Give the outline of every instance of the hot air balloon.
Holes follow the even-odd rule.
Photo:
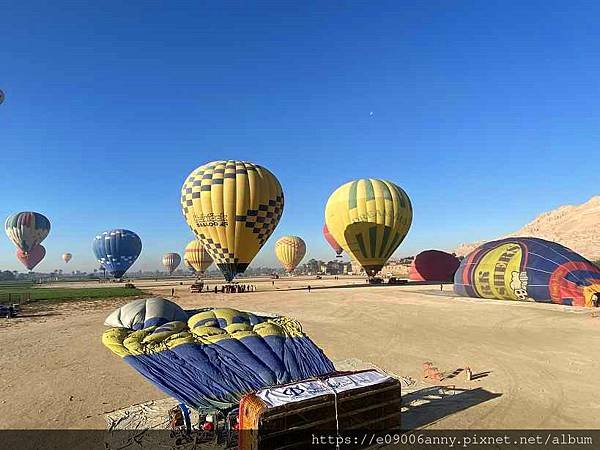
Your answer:
[[[115,278],[121,278],[131,265],[135,262],[142,250],[142,244],[141,240],[137,234],[131,231],[123,229],[113,229],[115,230],[105,231],[96,236],[93,243],[93,251],[98,261],[106,271]]]
[[[378,272],[400,244],[408,233],[412,220],[412,207],[409,197],[400,187],[388,181],[376,179],[359,179],[347,183],[341,186],[329,197],[325,211],[326,226],[335,240],[351,258],[356,259],[364,269],[367,274],[372,277]]]
[[[48,236],[50,229],[50,221],[43,215],[36,212],[19,212],[8,217],[5,223],[5,229],[6,233],[13,243],[25,254],[26,254],[34,247],[42,242]]]
[[[197,238],[208,252],[229,283],[237,274],[244,272],[251,261],[273,232],[282,215],[284,203],[283,191],[277,178],[266,168],[249,162],[229,160],[211,162],[199,167],[190,174],[184,183],[182,189],[181,205],[185,219]]]
[[[196,272],[199,274],[203,274],[213,262],[212,258],[204,248],[203,244],[199,240],[195,239],[188,243],[185,249],[184,255],[184,259],[189,266]]]
[[[62,256],[63,261],[66,263],[68,263],[72,258],[72,254],[70,253],[64,253]]]
[[[326,240],[336,253],[336,257],[341,258],[341,255],[343,251],[342,247],[341,247],[333,237],[329,231],[326,224],[323,227],[323,234]]]
[[[166,268],[169,274],[172,274],[174,270],[178,267],[181,261],[181,258],[179,254],[175,253],[166,253],[162,258],[162,263],[165,268]]]
[[[275,255],[287,272],[290,273],[296,268],[305,255],[306,251],[306,244],[299,236],[284,236],[277,240],[275,244]]]
[[[107,324],[117,326],[104,332],[102,339],[103,344],[164,392],[195,409],[225,409],[236,405],[244,395],[262,388],[327,375],[335,370],[333,364],[324,354],[302,331],[300,323],[288,317],[264,317],[238,310],[222,308],[200,312],[186,319],[187,315],[179,306],[164,299],[153,299],[152,304],[138,302],[134,307],[125,306],[114,312],[107,320]]]
[[[592,306],[600,293],[600,269],[579,254],[557,243],[537,238],[525,237],[513,237],[485,243],[466,256],[462,261],[454,277],[454,290],[459,295],[472,297],[543,302],[579,306]]]
[[[410,267],[408,276],[410,280],[417,281],[427,281],[448,282],[454,280],[454,275],[460,263],[457,257],[451,254],[437,250],[427,250],[416,255]]]
[[[3,91],[1,89],[0,92],[0,104],[2,104],[5,98],[5,95]]]
[[[45,256],[46,252],[45,248],[41,245],[38,244],[33,247],[26,253],[21,250],[17,248],[16,255],[19,260],[27,269],[31,271],[35,267],[42,261]]]

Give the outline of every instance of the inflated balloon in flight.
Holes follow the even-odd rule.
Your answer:
[[[3,91],[1,89],[0,92],[0,104],[2,104],[5,98],[5,95]]]
[[[284,205],[283,191],[277,178],[267,169],[259,165],[244,161],[229,160],[211,162],[199,167],[190,174],[185,181],[182,188],[181,204],[184,217],[197,238],[208,252],[229,283],[237,274],[245,271],[249,264],[273,232],[281,217]]]
[[[117,327],[106,330],[102,337],[103,344],[147,379],[166,393],[194,409],[223,410],[237,406],[244,395],[265,387],[284,384],[329,374],[335,370],[333,364],[313,341],[303,333],[300,323],[290,318],[282,317],[263,317],[251,313],[225,308],[204,311],[188,317],[187,313],[177,305],[162,299],[152,300],[122,307],[110,315],[106,323]]]
[[[203,274],[209,268],[213,261],[212,258],[205,249],[203,244],[199,240],[195,239],[188,243],[185,249],[184,256],[184,260],[189,267],[199,274]]]
[[[383,266],[404,239],[410,228],[412,221],[412,206],[409,198],[402,188],[389,181],[376,179],[359,179],[347,183],[341,186],[329,197],[325,211],[326,224],[330,234],[349,256],[359,262],[369,276],[374,276]]]
[[[50,221],[42,214],[35,212],[19,212],[8,217],[5,223],[5,229],[6,233],[13,243],[25,254],[29,252],[34,247],[39,244],[48,236],[50,229]]]
[[[299,236],[284,236],[277,240],[275,246],[275,255],[287,272],[290,273],[297,267],[305,255],[306,251],[306,244]]]
[[[163,266],[166,268],[169,274],[172,274],[174,271],[179,265],[181,261],[181,258],[179,254],[175,253],[168,253],[163,256],[162,261]]]
[[[16,254],[17,258],[28,270],[32,270],[42,261],[45,256],[46,252],[45,248],[39,244],[32,248],[26,253],[21,250],[22,249],[17,249]]]
[[[343,250],[342,248],[333,237],[329,231],[326,224],[323,227],[323,234],[325,238],[328,243],[336,253],[336,257],[341,257]]]
[[[115,230],[105,231],[96,236],[93,242],[93,251],[98,261],[107,272],[115,278],[121,278],[138,257],[142,249],[142,244],[141,240],[137,234],[129,230],[121,229],[113,229]]]
[[[600,269],[582,256],[557,243],[537,238],[527,237],[513,237],[485,243],[466,256],[462,261],[454,277],[454,290],[459,295],[484,298],[531,301],[578,306],[593,306],[600,298]]]
[[[64,253],[62,256],[63,261],[66,263],[68,263],[72,258],[72,254],[70,253]]]

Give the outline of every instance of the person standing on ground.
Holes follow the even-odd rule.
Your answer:
[[[174,297],[175,291],[175,290],[173,287],[171,290],[171,296]]]
[[[307,287],[309,294],[311,291],[311,287],[309,284]]]

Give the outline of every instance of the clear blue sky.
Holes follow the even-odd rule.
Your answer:
[[[75,257],[66,270],[95,268],[90,241],[98,231],[123,226],[139,233],[145,249],[133,269],[155,269],[163,252],[180,251],[191,237],[179,207],[179,189],[188,172],[208,161],[228,158],[249,160],[267,166],[281,180],[286,196],[285,212],[274,235],[299,234],[308,242],[308,257],[329,258],[332,254],[321,236],[324,203],[338,185],[357,177],[388,178],[404,188],[413,201],[415,213],[412,229],[396,255],[410,254],[426,248],[452,248],[458,243],[495,237],[520,227],[539,213],[563,204],[580,203],[599,192],[600,82],[598,2],[557,1],[357,1],[185,2],[171,1],[35,2],[3,1],[0,37],[0,87],[7,95],[0,109],[0,217],[22,210],[40,211],[49,217],[54,227],[44,243],[49,253],[38,270],[61,268],[60,253],[71,250]],[[0,239],[0,269],[24,269],[14,258],[14,246],[4,235]],[[272,237],[254,263],[274,264]]]

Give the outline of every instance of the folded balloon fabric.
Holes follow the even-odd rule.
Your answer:
[[[185,312],[177,305],[165,299],[136,300],[111,314],[104,324],[117,326],[105,331],[102,338],[103,344],[126,361],[131,366],[166,393],[193,408],[206,409],[223,409],[236,405],[244,394],[263,388],[327,374],[335,371],[333,364],[317,346],[303,333],[299,322],[285,317],[262,317],[254,314],[226,308],[213,309],[192,315],[186,322],[179,320]]]

